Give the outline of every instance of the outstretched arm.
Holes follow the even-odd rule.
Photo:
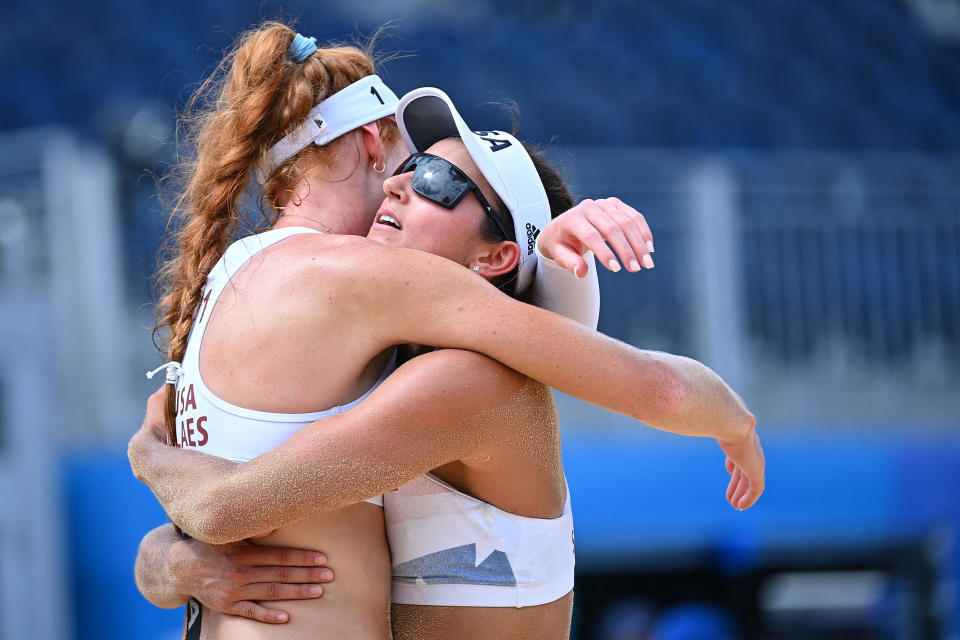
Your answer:
[[[363,299],[355,306],[366,313],[356,321],[370,320],[372,335],[387,335],[393,343],[410,342],[479,351],[547,385],[612,411],[628,415],[651,426],[679,434],[717,438],[734,468],[731,495],[740,509],[752,505],[763,491],[764,463],[754,429],[756,421],[740,399],[711,369],[690,358],[638,349],[599,334],[549,312],[512,300],[450,261],[416,252],[396,250],[386,252],[387,264],[381,264],[375,251],[352,267],[364,281],[364,288],[350,290]]]
[[[326,252],[323,276],[329,280],[334,269],[341,268],[337,305],[345,311],[346,319],[385,349],[392,344],[411,343],[472,350],[485,354],[536,380],[609,410],[630,416],[654,427],[681,434],[739,440],[752,431],[755,421],[736,394],[709,368],[689,358],[638,349],[585,328],[573,321],[512,299],[466,269],[446,259],[416,251],[373,246],[358,239]]]

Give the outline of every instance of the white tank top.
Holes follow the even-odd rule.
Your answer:
[[[459,491],[430,473],[415,479],[384,495],[384,514],[392,561],[392,601],[396,604],[444,606],[525,607],[551,602],[571,591],[574,583],[574,555],[573,522],[568,489],[563,514],[555,519],[543,519],[514,515]]]
[[[256,254],[279,241],[298,234],[319,232],[305,228],[285,228],[272,230],[234,242],[209,274],[199,309],[191,331],[177,384],[176,421],[178,447],[193,449],[236,462],[245,462],[280,445],[297,430],[319,419],[346,411],[357,404],[382,382],[395,366],[395,356],[391,359],[380,378],[362,397],[348,404],[318,412],[294,414],[273,413],[253,410],[231,404],[212,393],[204,384],[199,369],[199,354],[205,330],[221,292],[241,267]],[[382,506],[382,496],[377,496],[366,501]]]

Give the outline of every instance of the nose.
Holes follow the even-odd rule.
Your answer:
[[[410,186],[411,172],[393,176],[386,179],[383,183],[383,189],[384,193],[388,199],[394,199],[403,202],[408,198]]]

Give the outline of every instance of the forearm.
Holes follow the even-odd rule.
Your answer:
[[[709,437],[732,442],[748,437],[753,431],[756,421],[737,394],[712,370],[698,361],[681,356],[655,352],[647,352],[660,360],[670,373],[676,393],[668,411],[645,422],[651,426],[667,431],[683,435]]]
[[[328,462],[319,457],[307,469],[295,448],[296,438],[292,438],[287,447],[271,451],[242,465],[201,453],[168,446],[154,439],[138,435],[131,441],[130,457],[135,476],[149,486],[173,523],[195,539],[212,544],[224,544],[249,538],[286,525],[309,515],[354,504],[398,486],[402,476],[383,484],[384,474],[359,467],[349,456]],[[313,439],[318,449],[323,450],[325,434],[317,434]]]
[[[587,273],[580,279],[570,271],[542,254],[538,240],[536,247],[538,259],[536,277],[534,281],[534,304],[574,320],[591,329],[596,329],[598,322],[600,304],[599,285],[593,254],[588,252],[584,257],[587,265]]]
[[[420,312],[411,303],[406,328],[417,341],[443,346],[470,349],[483,353],[532,378],[603,408],[632,417],[651,426],[679,434],[734,439],[746,435],[753,426],[753,419],[740,400],[719,377],[707,367],[691,359],[664,353],[642,350],[590,330],[556,314],[511,300],[492,289],[483,292],[476,288],[468,293],[480,299],[470,305],[451,290],[435,297],[450,304],[444,313]],[[446,337],[431,342],[438,334]]]
[[[711,370],[686,358],[638,349],[598,333],[556,314],[513,300],[457,265],[432,256],[419,256],[414,252],[396,252],[391,263],[395,268],[386,273],[380,270],[370,275],[368,287],[350,289],[359,297],[364,314],[355,316],[356,323],[370,322],[370,335],[384,337],[387,344],[408,342],[471,350],[487,355],[540,382],[614,412],[624,414],[655,427],[689,435],[725,437],[749,431],[752,418],[733,393]]]
[[[185,604],[191,595],[183,592],[174,568],[174,558],[178,545],[185,543],[171,525],[163,525],[149,532],[143,539],[139,547],[134,570],[137,587],[143,596],[154,605],[163,608],[174,608]]]
[[[583,398],[606,409],[630,416],[652,427],[680,435],[710,437],[725,440],[736,440],[747,436],[756,422],[740,399],[718,375],[700,362],[682,356],[638,349],[613,339],[596,340],[591,336],[585,336],[582,345],[568,351],[579,356],[569,365],[584,372],[577,376],[565,371],[550,370],[549,375],[559,374],[560,390]],[[562,366],[559,359],[552,366]]]
[[[219,543],[235,541],[269,530],[270,526],[254,530],[229,540],[211,540],[208,534],[211,518],[208,505],[216,502],[221,494],[220,488],[230,477],[239,465],[228,460],[166,445],[143,433],[137,433],[128,445],[128,456],[134,475],[151,489],[173,523],[192,537],[207,542]]]
[[[165,445],[145,428],[130,441],[129,456],[135,475],[149,485],[174,522],[198,540],[219,544],[246,538],[325,511],[342,508],[391,490],[438,466],[468,456],[489,445],[498,420],[510,419],[512,425],[523,421],[528,406],[522,401],[528,380],[475,353],[440,350],[418,357],[403,365],[357,407],[302,428],[277,448],[241,465]]]

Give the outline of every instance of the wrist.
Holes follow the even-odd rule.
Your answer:
[[[718,439],[721,445],[729,445],[734,446],[748,441],[753,438],[756,428],[756,419],[754,415],[741,406],[741,410],[730,433],[723,437]]]

